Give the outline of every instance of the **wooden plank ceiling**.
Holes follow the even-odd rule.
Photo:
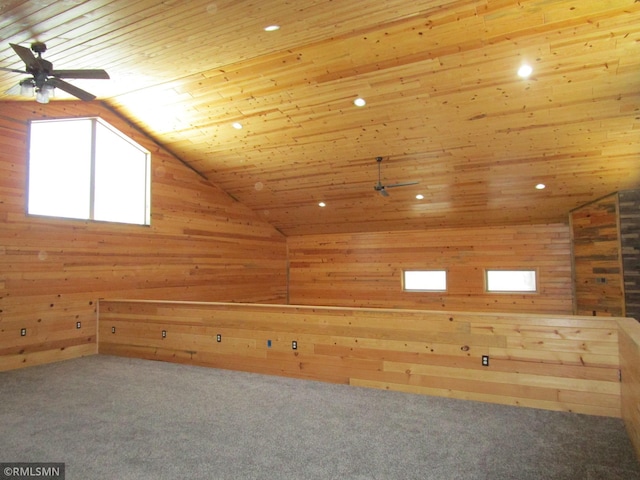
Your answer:
[[[24,68],[8,43],[27,45],[38,39],[49,46],[44,56],[60,69],[105,68],[112,80],[78,80],[70,82],[97,95],[192,167],[287,235],[567,221],[569,210],[612,192],[640,187],[640,2],[633,0],[260,0],[131,1],[127,0],[0,1],[0,67]],[[377,193],[377,156],[382,156],[382,183],[416,181],[420,184],[391,190],[388,198]],[[5,92],[22,78],[18,73],[0,72],[0,91]],[[528,79],[519,78],[515,71],[526,61],[534,71]],[[365,107],[353,106],[357,96],[366,99]],[[281,26],[276,32],[263,31],[271,23]],[[1,102],[22,98],[3,93]],[[547,184],[543,191],[534,188],[537,183]]]

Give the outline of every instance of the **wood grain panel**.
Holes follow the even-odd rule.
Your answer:
[[[100,300],[99,331],[99,353],[110,354],[349,384],[490,402],[619,417],[620,401],[618,330],[616,319],[555,315],[481,313],[327,307],[115,300]],[[481,366],[482,355],[489,355],[490,366]],[[292,341],[297,341],[297,350],[292,350]]]
[[[96,352],[96,306],[98,298],[108,295],[124,295],[140,298],[269,302],[286,302],[286,243],[284,237],[268,224],[258,219],[254,213],[199,176],[107,108],[95,103],[63,102],[46,105],[4,102],[0,110],[0,331],[0,370],[22,366]],[[101,117],[152,152],[152,222],[148,227],[29,216],[25,214],[26,196],[27,126],[30,119],[92,115]],[[20,337],[21,328],[27,328],[27,336]]]
[[[504,227],[497,228],[431,229],[425,231],[342,234],[315,236],[294,236],[287,239],[289,255],[290,303],[297,304],[395,308],[421,308],[437,310],[508,311],[546,313],[572,313],[572,302],[569,228],[563,224]],[[484,270],[489,268],[502,269],[534,269],[538,272],[539,292],[535,294],[499,294],[485,292]],[[402,292],[402,273],[404,269],[447,269],[448,292]]]
[[[622,417],[625,423],[630,438],[638,456],[640,457],[640,325],[636,320],[627,318],[619,320],[620,331],[619,335],[620,351],[621,379],[622,377],[621,392]]]
[[[582,315],[601,315],[624,316],[625,312],[619,229],[618,196],[613,194],[572,211],[570,216],[573,250],[573,270],[575,289],[575,313]]]
[[[640,321],[640,189],[618,192],[621,253],[623,268],[625,315]]]

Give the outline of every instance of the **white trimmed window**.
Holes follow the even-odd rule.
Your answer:
[[[535,270],[529,270],[521,269],[517,270],[485,270],[486,286],[487,292],[504,292],[502,293],[527,292],[532,293],[537,292],[537,276]]]
[[[424,292],[443,292],[447,290],[447,274],[446,270],[405,270],[403,273],[403,291]]]
[[[99,118],[78,118],[72,119],[32,121],[30,125],[29,152],[28,204],[27,208],[28,214],[144,225],[150,224],[150,152]]]

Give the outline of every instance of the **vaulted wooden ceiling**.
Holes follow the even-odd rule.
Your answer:
[[[24,68],[8,43],[27,45],[36,40],[47,42],[45,57],[58,69],[105,68],[112,80],[70,80],[127,117],[181,159],[287,235],[566,221],[569,210],[615,191],[640,187],[640,2],[636,0],[204,0],[177,1],[79,0],[0,1],[0,67]],[[418,181],[418,185],[391,189],[387,198],[376,192],[378,155],[382,157],[382,183]],[[5,92],[22,78],[18,73],[0,72],[0,91]],[[525,62],[534,68],[529,79],[520,78],[515,72]],[[367,100],[363,108],[352,104],[358,96]],[[278,31],[266,32],[264,26],[279,24]],[[1,100],[19,99],[4,93]]]

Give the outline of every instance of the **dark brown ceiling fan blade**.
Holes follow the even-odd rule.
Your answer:
[[[70,70],[54,70],[51,75],[57,78],[87,79],[110,79],[109,75],[105,70],[99,69],[82,69]]]
[[[21,70],[13,69],[2,67],[0,67],[1,72],[2,71],[6,71],[16,73],[25,74],[29,74],[28,72]]]
[[[31,67],[32,68],[37,67],[38,63],[38,59],[35,57],[30,49],[23,46],[9,43],[10,45],[15,52],[21,59],[25,63],[27,70]]]
[[[64,81],[55,77],[47,79],[47,84],[60,89],[84,101],[90,101],[95,100],[96,96]]]

